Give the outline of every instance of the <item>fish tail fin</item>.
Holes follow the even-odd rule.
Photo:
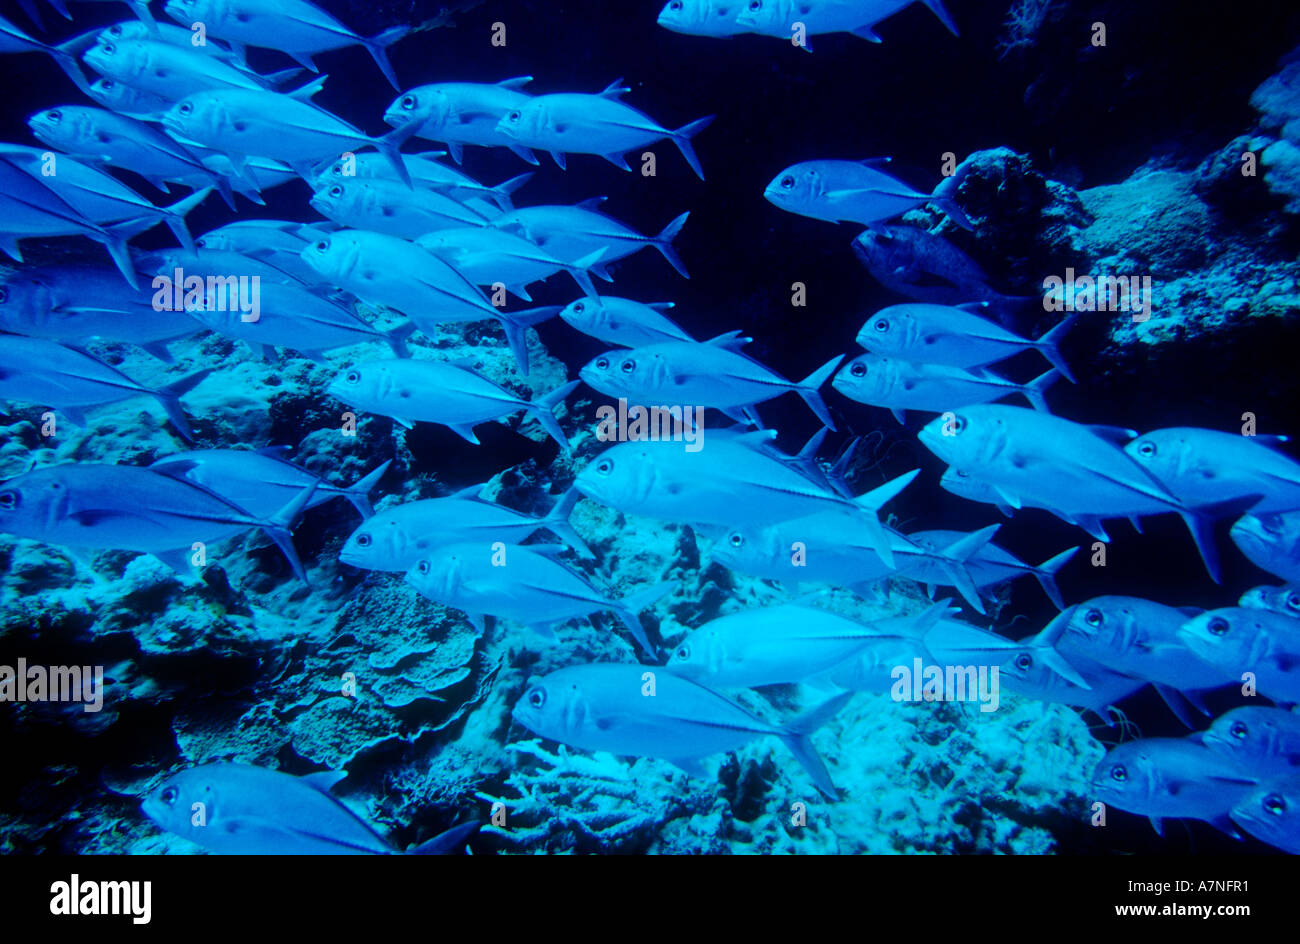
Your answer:
[[[1043,590],[1059,611],[1064,609],[1063,599],[1055,579],[1057,572],[1065,566],[1079,551],[1079,547],[1072,547],[1046,561],[1034,569],[1035,576]]]
[[[507,341],[522,375],[527,376],[529,372],[529,356],[526,338],[526,329],[554,316],[562,309],[558,306],[549,306],[514,312],[497,312],[497,317],[507,337]]]
[[[653,239],[653,243],[664,257],[682,277],[689,279],[689,275],[672,242],[680,232],[690,215],[688,210],[675,218]]]
[[[170,420],[186,441],[193,442],[193,431],[180,403],[180,397],[200,384],[216,368],[205,368],[184,377],[155,391],[154,395]]]
[[[1062,375],[1061,371],[1054,367],[1024,386],[1022,392],[1033,408],[1045,413],[1050,413],[1051,411],[1046,402],[1044,394]]]
[[[659,599],[675,590],[678,584],[674,581],[667,581],[621,598],[614,606],[614,611],[645,652],[653,658],[658,659],[660,655],[651,644],[640,622],[639,614],[654,605]]]
[[[194,251],[195,247],[193,239],[185,219],[186,215],[200,204],[215,188],[210,186],[196,191],[186,197],[167,207],[163,208],[168,226],[187,251]]]
[[[503,212],[510,212],[513,208],[512,195],[534,176],[534,172],[525,172],[503,182],[492,189],[493,199]]]
[[[567,383],[540,398],[529,403],[527,408],[529,413],[539,421],[549,435],[559,443],[566,453],[570,451],[570,445],[553,412],[554,407],[563,401],[581,382],[576,380]]]
[[[321,479],[315,479],[278,512],[260,525],[261,529],[280,549],[288,561],[295,574],[302,582],[310,587],[306,572],[294,547],[291,530],[294,523],[298,517],[307,506],[321,482]]]
[[[811,735],[829,721],[851,700],[854,692],[845,692],[800,715],[787,724],[780,735],[782,741],[801,764],[817,786],[828,799],[838,800],[838,792],[822,759],[811,743]]]
[[[700,163],[691,143],[691,138],[710,125],[714,120],[716,116],[707,116],[696,120],[672,132],[671,137],[687,162],[700,180],[705,179]]]
[[[385,341],[390,347],[395,355],[400,358],[409,358],[410,354],[405,342],[418,329],[413,322],[408,321],[393,328],[383,332]]]
[[[408,25],[398,25],[385,30],[373,37],[363,38],[361,41],[393,88],[400,92],[401,88],[387,55],[387,47],[395,43],[410,33],[413,28]]]
[[[1048,331],[1034,343],[1047,360],[1071,383],[1077,383],[1076,379],[1063,358],[1058,345],[1077,319],[1079,313],[1075,312],[1070,314],[1057,325]]]
[[[361,515],[364,520],[373,516],[374,510],[369,499],[369,492],[373,490],[391,465],[392,460],[386,460],[374,470],[363,477],[345,490],[345,496]]]
[[[820,393],[820,388],[830,377],[838,367],[845,355],[838,355],[802,381],[795,388],[797,392],[826,428],[832,431],[837,430]]]
[[[556,503],[541,521],[541,526],[548,530],[584,557],[591,559],[595,556],[588,546],[571,524],[570,515],[577,502],[583,495],[575,488],[570,488]]]
[[[935,15],[953,36],[960,36],[958,29],[951,15],[945,7],[942,0],[922,0],[925,6],[932,11]]]
[[[854,504],[863,512],[861,516],[870,539],[876,552],[889,567],[895,567],[895,560],[888,536],[878,518],[880,508],[905,488],[919,473],[920,469],[914,469],[889,481],[875,489],[853,500]]]
[[[372,139],[374,146],[388,161],[404,184],[410,189],[414,189],[413,183],[400,150],[400,146],[413,135],[420,124],[414,121],[394,129],[380,138]]]

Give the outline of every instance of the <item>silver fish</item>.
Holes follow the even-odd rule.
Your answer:
[[[324,772],[298,777],[280,771],[234,763],[213,763],[183,770],[166,778],[143,799],[142,810],[155,824],[216,854],[241,855],[307,855],[396,854],[398,850],[333,795],[330,790],[347,775],[343,772]],[[480,828],[475,822],[449,830],[411,850],[412,854],[457,854]]]
[[[129,550],[153,555],[181,574],[192,574],[191,559],[194,542],[212,543],[254,528],[262,529],[280,548],[303,583],[307,578],[293,546],[290,528],[315,491],[314,482],[271,517],[254,516],[199,484],[140,467],[74,463],[38,469],[10,479],[0,485],[0,530],[21,537],[76,548]]]
[[[1259,495],[1263,498],[1249,510],[1254,514],[1289,511],[1300,508],[1300,463],[1272,448],[1288,441],[1287,436],[1249,436],[1206,429],[1182,427],[1157,430],[1141,435],[1125,446],[1125,451],[1168,489],[1189,504],[1206,504],[1238,496]]]
[[[1258,691],[1275,701],[1290,703],[1300,702],[1300,623],[1291,617],[1265,610],[1236,607],[1228,607],[1208,611],[1187,621],[1178,632],[1178,636],[1190,650],[1207,663],[1223,673],[1225,683],[1232,681],[1241,682],[1246,673],[1253,674]]]
[[[1269,514],[1247,514],[1235,521],[1230,530],[1232,540],[1247,558],[1258,567],[1290,583],[1300,583],[1300,510],[1290,512]]]
[[[600,392],[638,404],[687,403],[718,409],[734,419],[757,422],[752,409],[758,404],[791,391],[799,395],[827,429],[836,429],[818,389],[830,378],[844,356],[836,356],[800,382],[791,382],[740,351],[751,339],[733,331],[705,342],[668,341],[626,351],[611,351],[594,358],[579,371],[583,381]]]
[[[386,415],[410,429],[417,420],[446,425],[468,442],[476,445],[480,442],[472,429],[475,425],[520,411],[537,420],[566,452],[571,447],[552,411],[579,385],[577,381],[570,382],[534,401],[523,400],[474,372],[471,359],[455,363],[408,359],[362,362],[341,372],[327,388],[328,394],[362,409]]]
[[[194,450],[158,459],[149,468],[160,473],[193,481],[257,516],[270,516],[283,507],[306,488],[314,485],[315,491],[304,511],[337,498],[346,498],[365,519],[374,514],[368,495],[384,475],[392,461],[386,461],[348,487],[333,486],[319,476],[284,459],[288,447],[269,447],[255,451],[231,449]]]
[[[480,633],[484,632],[484,614],[519,622],[554,641],[554,626],[602,610],[612,610],[649,657],[656,656],[637,615],[675,588],[673,583],[664,583],[614,601],[594,588],[584,577],[553,558],[553,553],[563,548],[553,545],[521,546],[476,542],[465,544],[440,545],[409,568],[405,578],[422,596],[463,611]]]
[[[1189,818],[1202,820],[1230,833],[1236,834],[1227,814],[1258,785],[1259,780],[1230,760],[1189,739],[1149,738],[1125,743],[1112,748],[1096,767],[1092,779],[1093,798],[1126,811],[1148,816],[1158,832],[1162,832],[1163,818]]]
[[[201,370],[163,387],[155,389],[146,387],[98,358],[77,348],[46,339],[10,336],[0,343],[0,397],[17,401],[52,407],[77,426],[86,424],[84,410],[141,396],[154,397],[183,438],[193,440],[192,430],[180,404],[180,397],[196,386],[212,372],[211,368]]]
[[[366,521],[351,534],[339,552],[339,559],[348,565],[364,569],[405,573],[421,558],[442,545],[468,543],[490,545],[496,542],[517,545],[540,530],[548,530],[584,557],[593,557],[589,548],[569,523],[569,516],[580,495],[574,490],[567,491],[545,517],[536,518],[479,497],[484,485],[476,485],[450,496],[413,501],[383,509]]]
[[[504,114],[497,127],[498,134],[522,146],[549,151],[560,169],[566,169],[565,152],[598,155],[618,167],[631,171],[624,155],[629,151],[643,149],[663,139],[672,140],[699,179],[705,178],[691,142],[692,138],[711,124],[715,116],[700,118],[674,130],[664,128],[648,116],[618,100],[631,89],[622,86],[621,77],[597,94],[567,93],[546,94],[530,98]]]
[[[604,296],[599,298],[585,298],[571,303],[560,311],[559,316],[578,331],[608,343],[631,348],[668,341],[690,341],[694,339],[665,315],[675,306],[673,302],[643,303],[612,296]]]
[[[502,135],[497,128],[502,117],[526,103],[531,96],[521,90],[532,81],[532,76],[521,76],[494,83],[436,83],[411,89],[398,96],[385,111],[384,121],[394,128],[409,127],[416,136],[446,144],[453,159],[459,164],[463,162],[463,144],[489,147],[508,147],[523,159],[534,165],[539,163],[530,150]]]
[[[1050,412],[1043,394],[1061,375],[1053,368],[1027,384],[1016,383],[983,368],[972,370],[944,365],[918,363],[869,353],[858,356],[842,368],[833,379],[832,386],[848,398],[867,405],[889,408],[900,424],[906,421],[905,412],[909,409],[940,413],[966,406],[995,401],[1014,394],[1021,395],[1037,410]]]
[[[953,200],[960,178],[946,176],[932,194],[921,193],[878,169],[891,161],[887,158],[861,161],[821,160],[804,162],[787,167],[775,176],[764,191],[764,198],[779,208],[799,215],[829,222],[852,222],[872,227],[921,205],[932,202],[944,210],[952,220],[967,229],[974,227]]]
[[[570,666],[530,682],[512,714],[514,720],[538,735],[584,750],[663,758],[698,779],[710,780],[701,762],[702,757],[737,749],[758,736],[777,736],[797,758],[815,784],[830,799],[838,797],[835,786],[811,743],[811,734],[836,715],[852,695],[839,695],[782,726],[766,722],[703,685],[665,672],[653,673],[654,695],[646,695],[646,665],[609,663]]]

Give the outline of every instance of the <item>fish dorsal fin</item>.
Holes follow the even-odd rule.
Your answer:
[[[271,445],[255,450],[256,454],[284,461],[286,461],[287,455],[293,451],[293,447],[288,445]]]
[[[306,775],[300,778],[303,783],[322,793],[332,796],[331,791],[333,787],[347,776],[347,771],[324,771]]]
[[[658,312],[663,313],[675,307],[676,302],[656,302],[654,303],[647,303],[646,306]]]
[[[453,366],[470,371],[474,371],[477,365],[477,359],[468,356],[454,359],[447,362]]]
[[[485,486],[485,483],[479,483],[454,492],[450,497],[458,499],[467,500],[480,499],[481,493]]]
[[[291,92],[287,93],[288,97],[292,98],[299,101],[309,102],[313,96],[321,91],[329,75],[321,75],[303,86]]]
[[[857,162],[862,165],[873,168],[886,167],[892,163],[893,158],[888,156],[882,157],[875,157],[863,159]]]
[[[1102,425],[1090,425],[1085,428],[1095,435],[1111,443],[1122,447],[1138,436],[1137,431],[1132,429]]]
[[[733,330],[705,341],[704,343],[726,350],[738,351],[746,345],[752,342],[752,338],[742,335],[741,330]]]
[[[1176,607],[1179,613],[1190,618],[1193,618],[1200,615],[1205,611],[1201,608],[1190,606],[1184,607]]]
[[[623,94],[630,92],[630,88],[622,85],[624,79],[620,77],[611,83],[599,93],[600,97],[616,100],[620,98]]]
[[[969,313],[984,315],[991,307],[989,302],[985,301],[978,301],[959,304],[954,307]]]
[[[597,211],[608,198],[607,196],[599,196],[586,199],[572,206],[576,208],[592,211]]]
[[[497,82],[496,85],[503,88],[519,90],[533,81],[533,77],[530,75],[511,78]]]

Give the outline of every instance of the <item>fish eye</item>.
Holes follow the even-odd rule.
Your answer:
[[[601,358],[596,361],[595,367],[600,370],[606,370],[610,366],[608,358]]]
[[[628,359],[622,362],[621,367],[622,373],[629,374],[634,372],[636,367],[636,363],[634,359]]]
[[[0,493],[0,510],[11,511],[17,508],[19,502],[18,493],[12,490],[8,490]]]
[[[329,190],[329,195],[336,198],[342,196],[343,192],[343,188],[336,185]]]
[[[1227,620],[1221,617],[1214,617],[1209,622],[1207,626],[1210,633],[1216,636],[1223,636],[1227,634],[1230,628]]]
[[[597,473],[603,476],[607,476],[612,473],[614,465],[611,459],[602,459],[596,466]]]
[[[744,546],[745,540],[744,535],[739,532],[732,532],[728,539],[731,546],[737,548]]]
[[[762,4],[761,0],[752,0],[748,5],[748,9],[752,12],[756,12],[762,9]]]
[[[856,378],[866,377],[867,371],[866,365],[860,362],[856,362],[850,366],[850,374]]]
[[[515,123],[519,121],[521,117],[521,112],[517,110],[510,113],[508,117],[508,121]]]
[[[123,31],[119,23],[108,28],[107,32],[111,34],[116,37],[122,37]]]
[[[1089,626],[1096,627],[1100,626],[1103,621],[1103,616],[1100,610],[1093,608],[1085,612],[1084,620]]]
[[[1283,604],[1287,609],[1295,611],[1300,611],[1300,595],[1293,591],[1287,593],[1283,599]]]
[[[358,384],[361,378],[358,370],[349,370],[345,376],[345,382],[352,384]]]
[[[962,433],[965,429],[967,424],[965,419],[960,416],[954,416],[949,426],[951,431],[950,435],[956,435]]]
[[[582,302],[578,302],[573,305],[572,309],[574,313],[579,314],[583,313],[585,306]]]
[[[115,86],[115,80],[109,79],[101,79],[99,82],[100,88],[105,91],[112,90]]]
[[[1285,799],[1282,795],[1274,793],[1265,797],[1262,803],[1263,809],[1270,814],[1276,816],[1283,816],[1287,811],[1287,804]]]
[[[1128,778],[1128,773],[1126,769],[1123,765],[1114,765],[1110,771],[1111,779],[1117,782],[1125,782]]]
[[[1150,458],[1156,455],[1157,448],[1154,442],[1148,440],[1140,443],[1137,450],[1138,454],[1144,458]]]
[[[369,533],[362,533],[357,536],[356,542],[359,547],[366,548],[372,544],[372,539]]]
[[[889,320],[884,318],[879,318],[873,324],[874,330],[878,333],[887,333],[891,327]]]
[[[330,245],[328,240],[321,240],[314,245],[315,250],[322,253],[328,251]]]
[[[527,698],[529,705],[535,709],[539,709],[543,708],[546,702],[546,693],[544,689],[540,688],[534,688],[528,692]]]
[[[160,798],[163,803],[169,806],[173,805],[179,799],[179,790],[174,786],[169,786],[161,792]]]
[[[789,190],[793,188],[795,181],[793,175],[787,175],[782,178],[779,185],[783,190]]]
[[[1015,665],[1019,669],[1023,671],[1027,671],[1033,667],[1033,657],[1027,653],[1022,653],[1017,657]]]
[[[407,110],[412,110],[416,105],[416,96],[408,95],[402,98],[400,102],[400,108]]]
[[[58,122],[62,120],[62,112],[57,109],[47,111],[47,116],[51,121]]]
[[[682,8],[682,4],[681,0],[672,0],[668,5],[668,9],[675,11],[680,11]]]
[[[1234,721],[1230,727],[1229,732],[1231,736],[1239,740],[1245,740],[1249,732],[1248,726],[1243,721]]]
[[[690,650],[689,646],[684,644],[677,649],[676,653],[676,657],[682,660],[688,660],[690,657]]]
[[[417,572],[422,575],[429,575],[431,568],[429,561],[425,560],[421,560],[416,565]]]
[[[193,105],[189,102],[184,102],[179,106],[178,110],[181,115],[189,116],[193,110]]]
[[[101,48],[104,53],[111,55],[116,52],[116,45],[110,42],[101,44]]]

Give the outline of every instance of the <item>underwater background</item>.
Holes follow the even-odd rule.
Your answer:
[[[950,151],[966,170],[955,199],[975,228],[968,232],[929,202],[888,221],[936,232],[976,262],[998,294],[1023,300],[1066,271],[1151,275],[1151,320],[1104,312],[1081,316],[1060,347],[1077,381],[1050,388],[1051,413],[1082,423],[1148,430],[1185,426],[1236,432],[1249,411],[1263,433],[1297,435],[1300,235],[1300,12],[1293,4],[949,0],[959,38],[917,3],[878,24],[879,45],[845,34],[816,36],[812,54],[775,38],[686,36],[655,24],[662,3],[322,2],[318,4],[365,37],[397,24],[429,23],[388,50],[402,90],[433,82],[492,82],[531,74],[530,92],[597,92],[623,76],[627,102],[671,130],[715,114],[693,143],[707,179],[700,181],[668,141],[655,144],[656,174],[628,173],[593,155],[570,154],[564,171],[542,152],[534,169],[505,147],[466,147],[462,171],[490,184],[536,172],[512,197],[518,208],[609,197],[600,209],[645,235],[690,211],[675,244],[689,280],[653,250],[615,261],[599,293],[674,305],[670,317],[696,340],[743,331],[746,354],[786,378],[802,378],[846,352],[873,313],[910,300],[872,277],[851,246],[863,226],[789,214],[763,198],[769,180],[799,161],[892,157],[889,174],[929,194]],[[350,503],[331,500],[305,511],[292,534],[311,586],[299,582],[279,549],[256,530],[221,543],[198,578],[183,578],[147,554],[98,550],[92,570],[57,544],[0,534],[0,664],[104,665],[104,710],[88,714],[77,704],[0,704],[0,849],[7,853],[193,853],[200,847],[161,829],[141,811],[141,799],[178,770],[226,760],[300,775],[346,771],[332,793],[401,849],[473,820],[473,852],[760,853],[1273,853],[1275,845],[1175,816],[1157,834],[1143,812],[1110,808],[1103,828],[1093,825],[1092,771],[1116,743],[1191,733],[1151,687],[1121,700],[1124,723],[1005,690],[994,713],[966,703],[899,704],[885,692],[858,692],[812,739],[841,795],[831,803],[786,749],[768,736],[704,758],[705,780],[664,760],[569,749],[511,718],[532,680],[580,663],[651,661],[608,614],[562,623],[552,644],[503,619],[480,634],[461,610],[426,599],[402,575],[349,567],[338,553],[362,521]],[[387,353],[379,344],[330,350],[323,364],[281,347],[265,361],[242,342],[205,330],[171,345],[171,365],[127,343],[88,339],[85,348],[151,388],[213,368],[182,400],[198,449],[289,446],[291,461],[342,486],[391,461],[369,496],[377,511],[486,484],[482,497],[541,518],[602,451],[596,409],[613,399],[583,384],[555,412],[573,451],[568,454],[526,412],[476,426],[477,446],[441,424],[402,425],[358,408],[355,437],[339,431],[348,404],[325,392],[340,370]],[[939,487],[944,464],[916,439],[927,412],[900,424],[888,409],[854,402],[826,384],[822,392],[835,425],[819,454],[829,462],[856,439],[846,478],[856,495],[920,469],[881,516],[902,531],[1000,527],[996,543],[1030,564],[1081,548],[1056,579],[1066,605],[1122,594],[1180,607],[1227,608],[1253,586],[1285,583],[1246,560],[1218,521],[1222,582],[1212,581],[1177,515],[1112,522],[1105,566],[1091,566],[1093,537],[1044,510],[1026,507],[1010,517]],[[711,559],[726,530],[655,520],[581,498],[569,520],[595,558],[566,553],[565,563],[617,598],[672,580],[674,588],[641,613],[646,635],[667,656],[691,630],[731,613],[798,600],[866,622],[927,609],[925,582],[893,576],[879,593],[761,580]],[[71,462],[145,466],[190,447],[146,396],[99,407],[43,437],[43,404],[0,400],[0,475]],[[529,329],[527,377],[492,320],[445,325],[406,344],[436,359],[473,358],[476,371],[528,401],[558,389],[611,346],[555,318]],[[0,56],[0,140],[44,149],[27,124],[35,112],[89,101],[45,55]],[[378,136],[394,91],[362,48],[317,56],[326,83],[314,103]],[[1016,641],[1038,634],[1059,612],[1033,578],[992,591],[983,616],[947,588],[963,619]],[[323,222],[302,179],[227,208],[215,193],[186,216],[195,236],[240,219]],[[71,3],[72,23],[44,8],[42,34],[7,0],[3,17],[49,43],[130,18],[126,4]],[[795,454],[823,425],[799,398],[785,395],[757,407],[785,453]],[[728,692],[745,709],[765,719],[791,718],[825,698],[806,686],[782,685]],[[24,239],[26,263],[107,264],[102,248],[84,239]],[[1036,339],[1062,320],[1036,303],[1010,306],[1004,326]],[[531,306],[569,305],[579,290],[565,274],[530,286]],[[1207,695],[1201,725],[1248,701],[1230,684]],[[1042,358],[1028,352],[996,370],[1024,384],[1043,371]],[[250,48],[248,64],[264,74],[294,65],[279,52]],[[162,226],[130,239],[137,251],[177,245]],[[176,201],[138,177],[120,178],[157,205]],[[1242,153],[1260,155],[1257,176],[1240,173]],[[1106,24],[1106,46],[1092,46],[1093,23]],[[806,305],[792,305],[792,284],[806,286]],[[495,23],[505,23],[506,45],[491,44]],[[708,432],[731,423],[711,411]]]

